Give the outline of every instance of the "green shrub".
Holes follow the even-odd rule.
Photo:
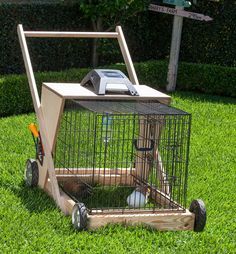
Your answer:
[[[203,92],[205,93],[236,97],[236,68],[223,67],[211,65],[184,63],[185,62],[179,64],[179,70],[177,82],[177,90],[183,90]],[[29,112],[33,111],[32,101],[28,84],[27,79],[25,75],[7,75],[0,78],[0,115],[4,116]],[[140,84],[145,84],[154,87],[154,88],[164,90],[166,85],[166,80],[168,67],[168,63],[165,61],[147,61],[149,62],[136,63],[135,67]],[[90,69],[70,69],[62,72],[50,72],[36,73],[36,80],[39,92],[40,92],[42,82],[74,82],[79,83],[81,80]],[[109,68],[114,68],[122,70],[120,71],[126,72],[125,65],[119,64],[115,65],[107,66]]]
[[[33,105],[26,75],[8,75],[0,77],[0,116],[4,116],[8,115],[32,112],[33,108]],[[88,69],[80,69],[79,71],[76,69],[71,69],[61,72],[52,72],[36,73],[35,75],[37,85],[38,83],[38,88],[39,94],[41,91],[41,86],[42,82],[74,82],[78,83],[82,78],[88,71]]]
[[[24,3],[6,3],[10,1],[6,1],[5,5],[0,3],[0,22],[2,25],[0,29],[0,74],[12,74],[24,72],[24,68],[21,50],[17,34],[17,25],[22,23],[24,30],[37,30],[46,31],[50,30],[61,31],[74,31],[91,30],[90,25],[86,20],[82,19],[81,14],[78,9],[78,5],[63,4],[63,1],[54,1],[58,3],[53,3],[53,1],[44,1],[44,4],[40,1],[24,1]],[[85,39],[79,41],[72,38],[68,39],[34,38],[27,38],[29,49],[35,70],[40,71],[56,71],[68,68],[79,68],[88,66],[90,62],[91,54],[90,46],[91,42]]]
[[[181,63],[179,67],[177,83],[178,83],[177,89],[184,90],[198,91],[205,93],[226,96],[236,97],[236,67],[223,67],[214,65],[198,64],[185,63]]]

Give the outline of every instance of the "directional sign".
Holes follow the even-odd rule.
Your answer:
[[[192,19],[202,21],[212,21],[213,19],[211,17],[203,15],[198,13],[190,12],[183,10],[176,9],[163,6],[156,5],[152,4],[149,5],[149,10],[157,12],[159,12],[174,15],[175,15]]]

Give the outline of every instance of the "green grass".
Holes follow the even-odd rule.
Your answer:
[[[121,225],[110,225],[97,230],[78,233],[72,229],[70,217],[65,217],[56,207],[53,201],[39,189],[29,189],[25,187],[23,179],[25,160],[34,156],[34,146],[26,126],[36,118],[33,114],[9,117],[0,119],[0,253],[29,253],[33,252],[46,253],[235,253],[236,247],[236,143],[236,99],[187,93],[174,93],[172,105],[192,113],[192,131],[188,188],[188,204],[195,198],[202,198],[206,204],[208,218],[206,227],[203,233],[187,232],[159,232],[142,226],[136,227],[125,227]]]

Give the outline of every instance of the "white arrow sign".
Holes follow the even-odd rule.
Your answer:
[[[167,14],[175,15],[192,19],[202,21],[212,21],[213,19],[211,17],[203,15],[198,13],[190,12],[183,10],[176,9],[163,6],[156,5],[152,4],[149,5],[149,10],[157,12],[159,12]]]

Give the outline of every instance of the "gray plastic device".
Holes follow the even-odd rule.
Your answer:
[[[126,76],[126,75],[119,70],[107,69],[95,69],[91,71],[83,78],[81,82],[81,86],[88,86],[88,87],[92,85],[95,93],[98,95],[105,95],[107,91],[108,92],[123,93],[127,93],[133,96],[137,96],[139,95],[134,86]]]

